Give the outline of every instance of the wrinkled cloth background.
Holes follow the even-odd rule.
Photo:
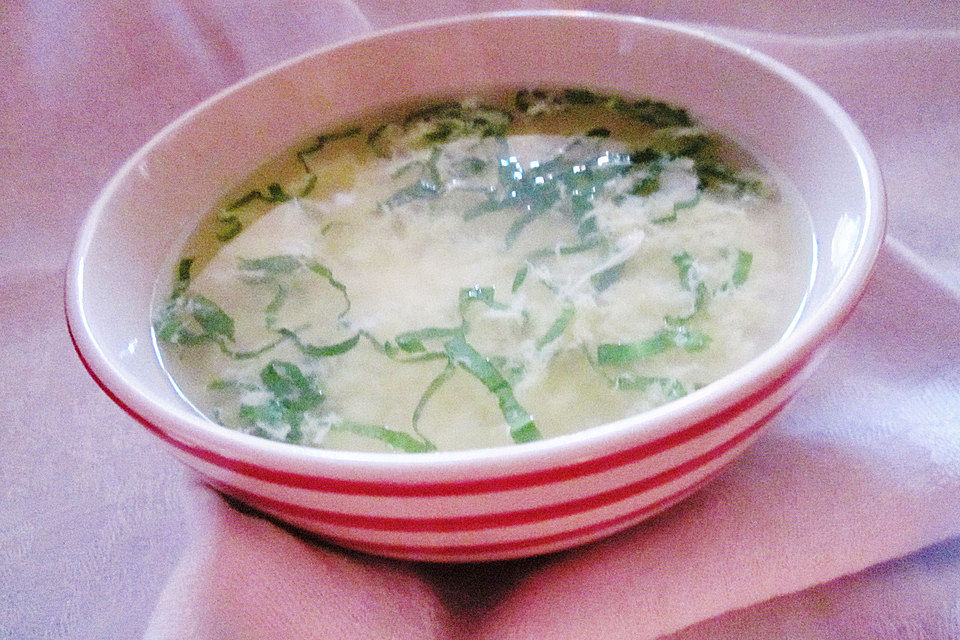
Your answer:
[[[180,638],[436,638],[775,639],[960,639],[960,99],[960,4],[921,0],[672,1],[496,2],[492,0],[276,1],[207,0],[73,3],[55,0],[0,4],[0,507],[0,638]],[[754,448],[703,492],[660,517],[592,546],[540,559],[471,567],[425,566],[367,558],[310,542],[232,508],[193,480],[154,439],[110,402],[89,379],[72,350],[61,311],[63,271],[86,208],[121,161],[185,109],[250,73],[322,44],[414,20],[503,8],[539,7],[598,9],[698,23],[773,55],[809,76],[837,99],[863,128],[884,170],[890,208],[889,239],[866,296],[812,381]]]

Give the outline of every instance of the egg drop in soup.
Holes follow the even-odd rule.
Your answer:
[[[749,361],[788,332],[808,289],[812,249],[808,216],[789,184],[729,140],[702,128],[684,109],[658,101],[604,95],[581,89],[497,93],[382,113],[327,131],[290,149],[225,195],[169,261],[158,287],[152,324],[162,364],[179,391],[197,411],[222,426],[278,441],[332,449],[416,452],[489,447],[540,440],[626,418],[691,394]]]

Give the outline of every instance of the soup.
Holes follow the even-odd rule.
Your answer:
[[[810,271],[810,234],[803,208],[789,187],[732,143],[700,127],[681,107],[569,89],[500,94],[392,111],[323,134],[294,148],[247,179],[204,219],[172,261],[158,288],[153,327],[162,363],[179,391],[201,414],[226,427],[281,441],[326,448],[418,452],[508,445],[564,434],[626,417],[683,397],[742,365],[785,334],[802,303]]]

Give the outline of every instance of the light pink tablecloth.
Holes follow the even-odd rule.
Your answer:
[[[521,3],[407,0],[388,2],[191,0],[140,4],[55,2],[7,4],[0,8],[0,180],[5,205],[0,213],[0,507],[0,638],[17,638],[250,637],[334,638],[651,638],[681,630],[676,638],[960,638],[960,200],[960,4],[932,2],[646,2]],[[324,43],[387,25],[443,15],[520,6],[582,7],[705,23],[793,65],[829,90],[859,122],[876,150],[888,184],[891,238],[871,288],[821,372],[762,441],[706,491],[660,518],[587,549],[540,560],[469,569],[425,567],[367,559],[304,543],[269,524],[237,513],[193,484],[162,448],[97,390],[73,354],[62,320],[62,272],[84,209],[121,161],[167,122],[202,98],[259,68]],[[793,491],[792,507],[772,509],[773,495]],[[725,564],[710,553],[723,544],[734,551]]]

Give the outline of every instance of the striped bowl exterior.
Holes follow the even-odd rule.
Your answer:
[[[325,476],[321,470],[314,474],[297,473],[229,458],[208,449],[186,443],[146,420],[114,395],[83,361],[92,376],[116,403],[172,447],[176,456],[199,474],[212,487],[278,519],[317,534],[341,546],[378,555],[414,560],[453,562],[498,560],[535,555],[577,546],[615,533],[666,509],[699,489],[745,449],[791,398],[813,365],[809,356],[781,376],[722,411],[656,438],[638,436],[635,444],[598,457],[510,475],[461,478],[453,481],[391,482]]]

